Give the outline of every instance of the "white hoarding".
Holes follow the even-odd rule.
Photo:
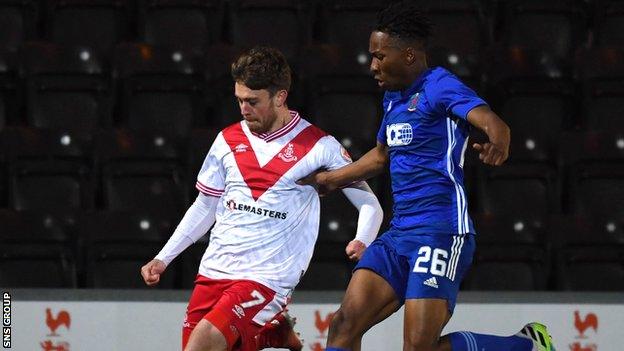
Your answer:
[[[161,302],[110,302],[12,301],[11,316],[11,349],[21,351],[41,350],[46,351],[180,350],[181,324],[186,304]],[[457,306],[454,316],[444,332],[464,330],[491,334],[508,335],[517,332],[527,321],[542,321],[548,325],[559,351],[621,351],[618,335],[624,325],[624,305],[610,304],[485,304],[465,303]],[[330,315],[339,306],[335,304],[295,304],[290,305],[291,313],[298,318],[297,328],[305,340],[305,351],[320,351],[324,349]],[[370,331],[363,340],[363,350],[402,350],[402,310]]]

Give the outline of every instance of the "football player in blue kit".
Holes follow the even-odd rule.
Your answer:
[[[358,350],[361,337],[367,330],[405,305],[404,324],[404,350],[500,351],[505,350],[550,351],[554,349],[546,327],[538,323],[529,323],[517,334],[506,337],[465,332],[456,332],[441,336],[442,331],[453,313],[460,283],[471,263],[475,247],[475,230],[467,209],[467,198],[463,183],[463,163],[471,125],[487,133],[489,142],[471,145],[485,164],[499,166],[509,157],[510,129],[477,94],[444,68],[428,68],[425,49],[431,30],[431,25],[412,2],[393,3],[379,14],[378,22],[370,37],[369,50],[372,57],[370,69],[385,94],[383,102],[384,116],[377,137],[377,145],[360,159],[348,166],[329,172],[320,172],[302,180],[302,184],[316,184],[321,192],[327,192],[355,181],[369,178],[381,173],[389,164],[394,204],[391,228],[371,244],[357,265],[340,307],[331,323],[326,351]]]

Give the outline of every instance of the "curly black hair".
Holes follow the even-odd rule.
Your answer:
[[[414,1],[402,1],[392,3],[385,9],[379,12],[375,29],[377,31],[383,32],[391,36],[407,42],[416,41],[423,43],[425,46],[432,32],[432,25],[428,18],[425,16]]]
[[[291,70],[285,57],[278,49],[268,47],[258,46],[241,55],[231,66],[231,75],[235,82],[239,82],[253,90],[267,89],[272,97],[278,90],[290,90],[291,82]]]

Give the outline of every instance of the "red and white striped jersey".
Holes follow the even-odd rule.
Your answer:
[[[337,140],[303,119],[295,112],[291,110],[292,121],[282,128],[269,134],[257,134],[250,131],[244,121],[231,125],[219,133],[210,149],[199,174],[196,186],[205,195],[222,197],[216,213],[216,222],[211,232],[210,242],[200,264],[199,273],[210,278],[223,279],[248,279],[259,282],[284,295],[290,294],[309,265],[318,234],[320,214],[320,206],[318,194],[313,187],[297,185],[296,181],[321,168],[336,169],[351,163],[350,157]]]

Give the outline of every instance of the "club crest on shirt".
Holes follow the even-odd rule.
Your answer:
[[[298,160],[298,156],[294,156],[294,145],[291,143],[289,143],[284,151],[285,152],[280,152],[278,155],[279,158],[285,162],[293,162]]]
[[[419,100],[419,93],[416,93],[410,97],[409,104],[407,110],[411,112],[415,111]]]

